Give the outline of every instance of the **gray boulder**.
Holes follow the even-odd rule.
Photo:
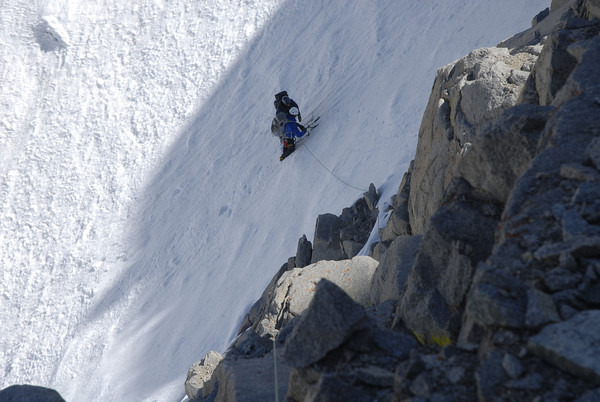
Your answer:
[[[351,298],[362,305],[367,305],[370,301],[370,294],[369,287],[378,262],[370,257],[366,256],[358,256],[351,260],[333,261],[323,261],[301,268],[295,268],[282,274],[276,283],[261,316],[252,327],[260,336],[275,336],[281,328],[304,311],[309,305],[315,294],[316,284],[323,279],[327,279],[343,289]]]
[[[600,310],[588,310],[577,314],[567,321],[546,326],[540,333],[530,338],[527,347],[530,352],[554,365],[571,373],[576,376],[585,378],[595,383],[600,384],[600,339]]]
[[[377,218],[378,212],[376,206],[379,196],[374,185],[371,183],[367,192],[350,207],[344,209],[339,217],[332,214],[323,214],[318,216],[316,223],[310,263],[314,263],[325,260],[333,261],[352,258],[359,253],[367,241]],[[304,257],[300,249],[298,255]],[[304,263],[304,259],[300,263]]]
[[[185,382],[185,391],[187,396],[192,400],[198,400],[209,396],[214,391],[214,380],[212,377],[214,371],[223,358],[217,351],[210,351],[202,360],[196,363],[189,368],[186,381]]]
[[[560,321],[560,317],[555,304],[551,295],[529,287],[527,290],[527,306],[525,320],[526,327],[537,328],[547,324]]]
[[[382,258],[373,275],[370,287],[371,301],[375,305],[390,300],[400,300],[402,291],[407,280],[413,265],[418,247],[421,241],[422,236],[398,236],[393,241]]]
[[[330,281],[323,279],[317,283],[314,297],[305,313],[299,318],[287,340],[284,355],[287,364],[295,368],[301,368],[306,367],[322,359],[327,353],[341,345],[355,331],[365,327],[366,321],[366,314],[362,306],[354,301],[339,287]]]
[[[409,220],[413,234],[422,234],[429,219],[439,207],[455,173],[456,166],[462,155],[475,140],[474,129],[486,121],[501,114],[503,110],[515,105],[528,73],[525,69],[535,61],[536,55],[524,50],[511,53],[505,48],[480,48],[461,59],[438,70],[432,91],[422,121],[410,184],[410,193],[408,203]]]
[[[527,305],[527,287],[511,276],[500,270],[481,263],[478,267],[470,290],[465,315],[483,326],[522,328],[525,324]]]
[[[544,108],[530,105],[523,105],[509,109],[498,118],[478,129],[468,148],[466,148],[458,165],[456,175],[463,178],[472,186],[488,193],[497,201],[504,203],[516,181],[526,169],[536,153],[537,144],[542,130],[553,109],[549,107]]]

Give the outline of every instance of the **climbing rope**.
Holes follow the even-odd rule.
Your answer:
[[[367,192],[369,190],[359,188],[352,185],[348,183],[336,175],[333,171],[328,168],[319,160],[308,146],[308,144],[304,144],[305,147],[308,151],[318,163],[334,177],[339,181],[345,185],[349,187],[363,192]]]

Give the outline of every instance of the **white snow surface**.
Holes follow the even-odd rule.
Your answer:
[[[67,401],[182,400],[188,367],[212,349],[223,352],[235,335],[242,318],[281,265],[295,252],[298,238],[305,234],[312,241],[316,216],[351,206],[372,181],[382,193],[382,206],[395,193],[415,151],[418,129],[437,68],[479,47],[492,45],[526,28],[534,15],[549,5],[549,0],[429,0],[311,1],[273,0],[127,0],[3,0],[0,6],[0,388],[25,383],[56,388]],[[320,114],[321,124],[303,146],[281,163],[279,141],[269,133],[275,92],[285,89],[299,104],[304,120]]]

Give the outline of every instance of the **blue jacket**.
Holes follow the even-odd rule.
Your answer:
[[[287,114],[288,120],[284,127],[284,134],[286,138],[301,137],[306,133],[306,130],[301,131],[299,128],[297,123],[295,117],[289,114]]]

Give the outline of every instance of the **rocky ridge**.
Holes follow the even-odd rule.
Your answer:
[[[188,398],[195,400],[316,400],[392,401],[407,400],[475,400],[600,401],[600,169],[600,0],[554,0],[551,7],[534,18],[530,29],[511,37],[494,48],[478,49],[439,70],[423,117],[416,154],[394,198],[386,226],[379,231],[381,241],[372,246],[368,256],[356,256],[365,244],[377,217],[377,193],[374,186],[341,215],[319,215],[312,244],[304,236],[299,240],[297,254],[284,264],[242,322],[238,336],[224,357],[212,352],[191,368],[185,385]]]

